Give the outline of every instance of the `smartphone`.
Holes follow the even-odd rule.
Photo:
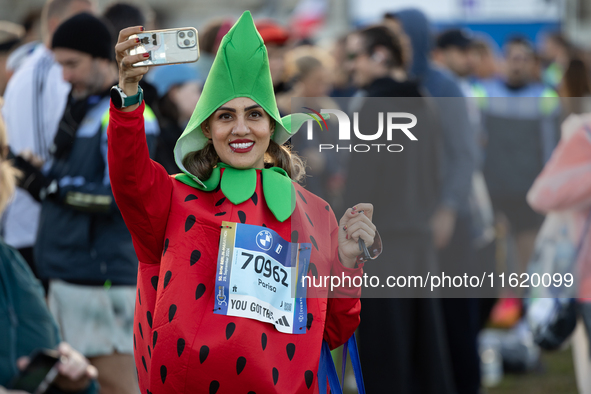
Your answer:
[[[44,394],[58,374],[57,364],[60,360],[60,356],[57,351],[48,349],[41,349],[32,353],[30,357],[30,362],[26,368],[12,381],[8,388],[14,390],[21,390],[33,394]]]
[[[149,57],[145,61],[133,64],[134,67],[163,65],[194,62],[199,59],[198,33],[196,29],[191,27],[149,31],[130,36],[129,39],[139,38],[140,42],[134,48],[129,51],[130,55],[144,53],[148,53]]]

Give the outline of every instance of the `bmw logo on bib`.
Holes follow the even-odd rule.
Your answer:
[[[273,241],[272,233],[267,230],[262,230],[257,234],[256,239],[256,243],[258,247],[265,251],[267,251],[272,247]]]

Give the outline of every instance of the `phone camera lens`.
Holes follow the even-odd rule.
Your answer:
[[[194,36],[192,35],[194,35],[192,31],[189,31],[187,34],[187,36],[190,38]]]
[[[184,41],[184,45],[187,46],[191,45],[190,44],[190,40],[186,39]]]
[[[185,33],[184,32],[180,32],[179,35],[179,36],[181,39],[185,37]]]

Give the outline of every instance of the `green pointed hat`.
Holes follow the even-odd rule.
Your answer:
[[[306,122],[312,118],[307,114],[301,113],[280,117],[275,98],[269,66],[267,51],[262,38],[256,29],[253,19],[249,11],[245,11],[239,19],[223,38],[204,86],[199,100],[188,124],[175,146],[174,153],[176,163],[181,170],[197,183],[207,189],[203,182],[186,170],[182,163],[183,158],[190,153],[204,148],[208,139],[202,133],[201,124],[214,112],[225,103],[235,98],[242,97],[250,98],[262,107],[276,122],[275,129],[272,139],[280,145],[287,141]],[[322,114],[326,119],[330,116]]]

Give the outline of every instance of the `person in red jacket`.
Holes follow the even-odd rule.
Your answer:
[[[127,53],[138,41],[127,38],[142,31],[141,27],[122,29],[116,48],[120,74],[118,90],[114,90],[108,133],[108,151],[111,182],[115,199],[131,233],[139,261],[138,290],[136,299],[134,349],[141,393],[318,393],[317,372],[323,339],[334,349],[347,341],[359,324],[360,286],[364,259],[360,257],[359,238],[371,247],[376,235],[371,204],[361,203],[347,210],[338,224],[329,204],[292,181],[304,173],[301,161],[281,145],[310,117],[299,113],[280,119],[273,93],[266,49],[247,11],[224,37],[192,118],[175,148],[175,160],[184,173],[169,176],[162,166],[150,160],[143,131],[143,103],[138,95],[138,83],[148,67],[131,67],[145,58]],[[350,282],[331,288],[331,279],[350,277]],[[307,298],[301,297],[301,283],[308,284]],[[322,278],[330,278],[328,283],[318,286]],[[373,245],[374,256],[382,248]]]

